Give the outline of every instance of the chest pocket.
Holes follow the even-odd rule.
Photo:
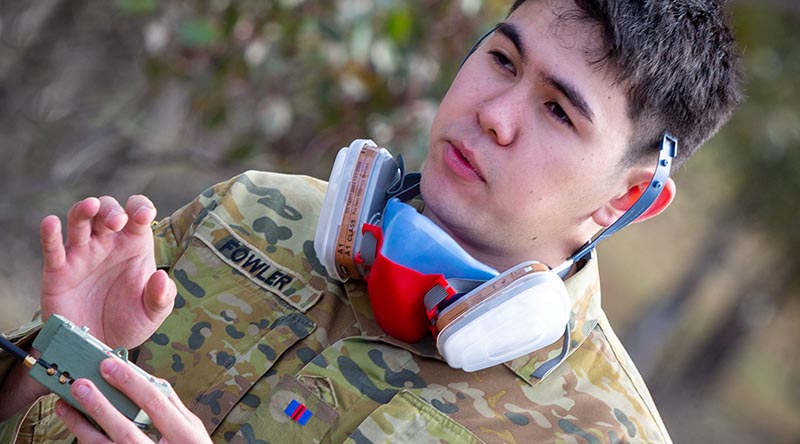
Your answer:
[[[419,368],[410,352],[379,342],[352,338],[340,341],[328,348],[303,368],[297,379],[320,400],[335,409],[339,417],[323,442],[338,444],[399,443],[455,443],[478,444],[483,442],[466,428],[436,408],[420,396],[427,384],[417,372]]]
[[[287,349],[310,334],[317,327],[290,301],[308,301],[311,306],[319,297],[303,280],[302,276],[282,265],[274,256],[291,253],[276,249],[269,257],[257,247],[255,241],[234,230],[211,212],[193,234],[189,245],[170,271],[170,275],[177,284],[178,292],[174,312],[142,348],[137,362],[152,373],[169,381],[188,408],[202,419],[209,433],[213,432],[222,420],[259,379],[264,376]]]
[[[343,443],[348,444],[383,443],[404,444],[445,444],[454,443],[477,444],[484,443],[468,430],[441,412],[412,392],[407,390],[401,390],[386,404],[380,406],[371,413]]]

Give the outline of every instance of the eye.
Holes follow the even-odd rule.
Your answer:
[[[556,119],[563,124],[567,125],[569,127],[575,127],[564,109],[556,102],[547,102],[545,105]]]
[[[496,50],[494,50],[489,52],[495,64],[501,68],[515,74],[516,72],[515,66],[507,56],[501,52]]]

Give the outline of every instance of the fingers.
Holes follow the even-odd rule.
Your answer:
[[[67,214],[67,245],[74,246],[81,246],[87,244],[91,238],[92,230],[92,220],[98,212],[100,208],[100,201],[96,198],[87,198],[74,204]]]
[[[121,230],[128,220],[128,216],[118,202],[110,196],[103,196],[99,198],[89,197],[73,205],[67,216],[67,246],[81,246],[87,244],[93,235],[103,235]]]
[[[124,209],[115,199],[109,196],[103,196],[99,198],[90,197],[76,203],[69,211],[67,217],[67,246],[81,246],[87,244],[90,240],[92,235],[103,235],[124,229],[128,232],[134,234],[142,234],[150,230],[150,225],[156,214],[156,209],[152,202],[144,196],[136,195],[129,198]],[[52,251],[55,242],[52,228],[53,222],[48,222],[47,245]]]
[[[125,210],[129,217],[128,223],[125,227],[125,231],[134,234],[142,234],[151,231],[151,225],[156,215],[156,209],[153,203],[147,197],[140,195],[135,195],[130,197],[126,203]]]
[[[189,443],[196,444],[210,441],[208,435],[198,419],[188,411],[172,389],[168,397],[164,394],[143,375],[137,372],[117,358],[103,360],[100,367],[101,373],[110,384],[118,389],[144,410],[150,418],[153,424],[170,443]]]
[[[165,271],[161,270],[157,270],[150,277],[145,287],[144,294],[143,303],[145,311],[149,319],[153,322],[160,325],[169,314],[172,309],[177,291],[175,284]]]
[[[100,208],[93,222],[93,233],[99,235],[107,234],[113,232],[117,232],[125,226],[128,221],[128,216],[118,202],[113,198],[109,196],[103,196],[99,198],[100,204]]]
[[[70,406],[64,400],[58,400],[55,407],[56,414],[75,436],[80,444],[100,444],[111,443],[111,441],[88,421],[85,416]]]
[[[118,358],[112,357],[102,361],[100,365],[100,371],[102,376],[113,386],[118,389],[127,396],[136,404],[143,408],[153,421],[154,416],[164,415],[168,415],[169,402],[166,395],[161,392],[143,375],[137,372]]]
[[[171,389],[168,397],[144,376],[115,357],[101,361],[100,370],[102,375],[110,384],[118,389],[147,413],[153,424],[163,435],[162,442],[196,444],[210,444],[210,439],[201,421],[188,410]],[[105,398],[91,381],[84,379],[78,379],[72,384],[71,392],[88,414],[105,432],[107,437],[92,427],[82,415],[59,400],[55,411],[82,444],[107,444],[112,442],[120,444],[152,444],[151,440]]]
[[[153,443],[136,426],[136,425],[115,408],[96,387],[92,382],[86,379],[79,379],[72,383],[71,392],[91,418],[104,430],[108,437],[98,435],[98,431],[91,431],[86,428],[86,420],[74,417],[69,410],[56,413],[62,415],[62,419],[82,444],[93,444],[114,442],[120,444],[138,444]]]
[[[61,230],[61,223],[59,218],[53,215],[49,215],[42,220],[40,227],[40,239],[44,262],[44,271],[51,271],[59,269],[65,265],[66,257]]]

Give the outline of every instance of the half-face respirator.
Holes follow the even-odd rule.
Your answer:
[[[321,210],[314,243],[316,254],[330,277],[343,282],[351,278],[365,280],[376,321],[388,335],[409,343],[417,342],[430,332],[436,340],[438,351],[451,367],[473,372],[519,357],[555,343],[560,338],[564,338],[561,354],[540,367],[534,376],[540,378],[565,358],[569,347],[570,303],[564,280],[574,264],[593,250],[597,242],[622,228],[640,216],[655,200],[668,177],[671,161],[677,151],[677,140],[666,133],[663,138],[656,172],[648,187],[639,199],[622,217],[560,265],[553,269],[537,261],[527,261],[500,273],[472,257],[438,226],[406,202],[419,194],[420,173],[405,173],[402,156],[394,159],[386,149],[377,147],[372,140],[359,139],[338,151]]]

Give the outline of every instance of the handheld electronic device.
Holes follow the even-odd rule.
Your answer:
[[[1,336],[0,346],[24,361],[30,369],[29,375],[82,413],[87,414],[70,392],[70,386],[75,379],[82,378],[90,379],[110,402],[123,414],[141,428],[147,428],[152,424],[147,414],[117,389],[111,386],[100,374],[99,367],[101,361],[113,355],[121,359],[132,368],[144,376],[167,397],[171,392],[171,388],[167,382],[155,378],[128,360],[128,351],[123,348],[112,349],[88,333],[88,327],[79,328],[62,316],[55,314],[50,316],[33,342],[33,347],[41,352],[39,360],[32,357]]]

